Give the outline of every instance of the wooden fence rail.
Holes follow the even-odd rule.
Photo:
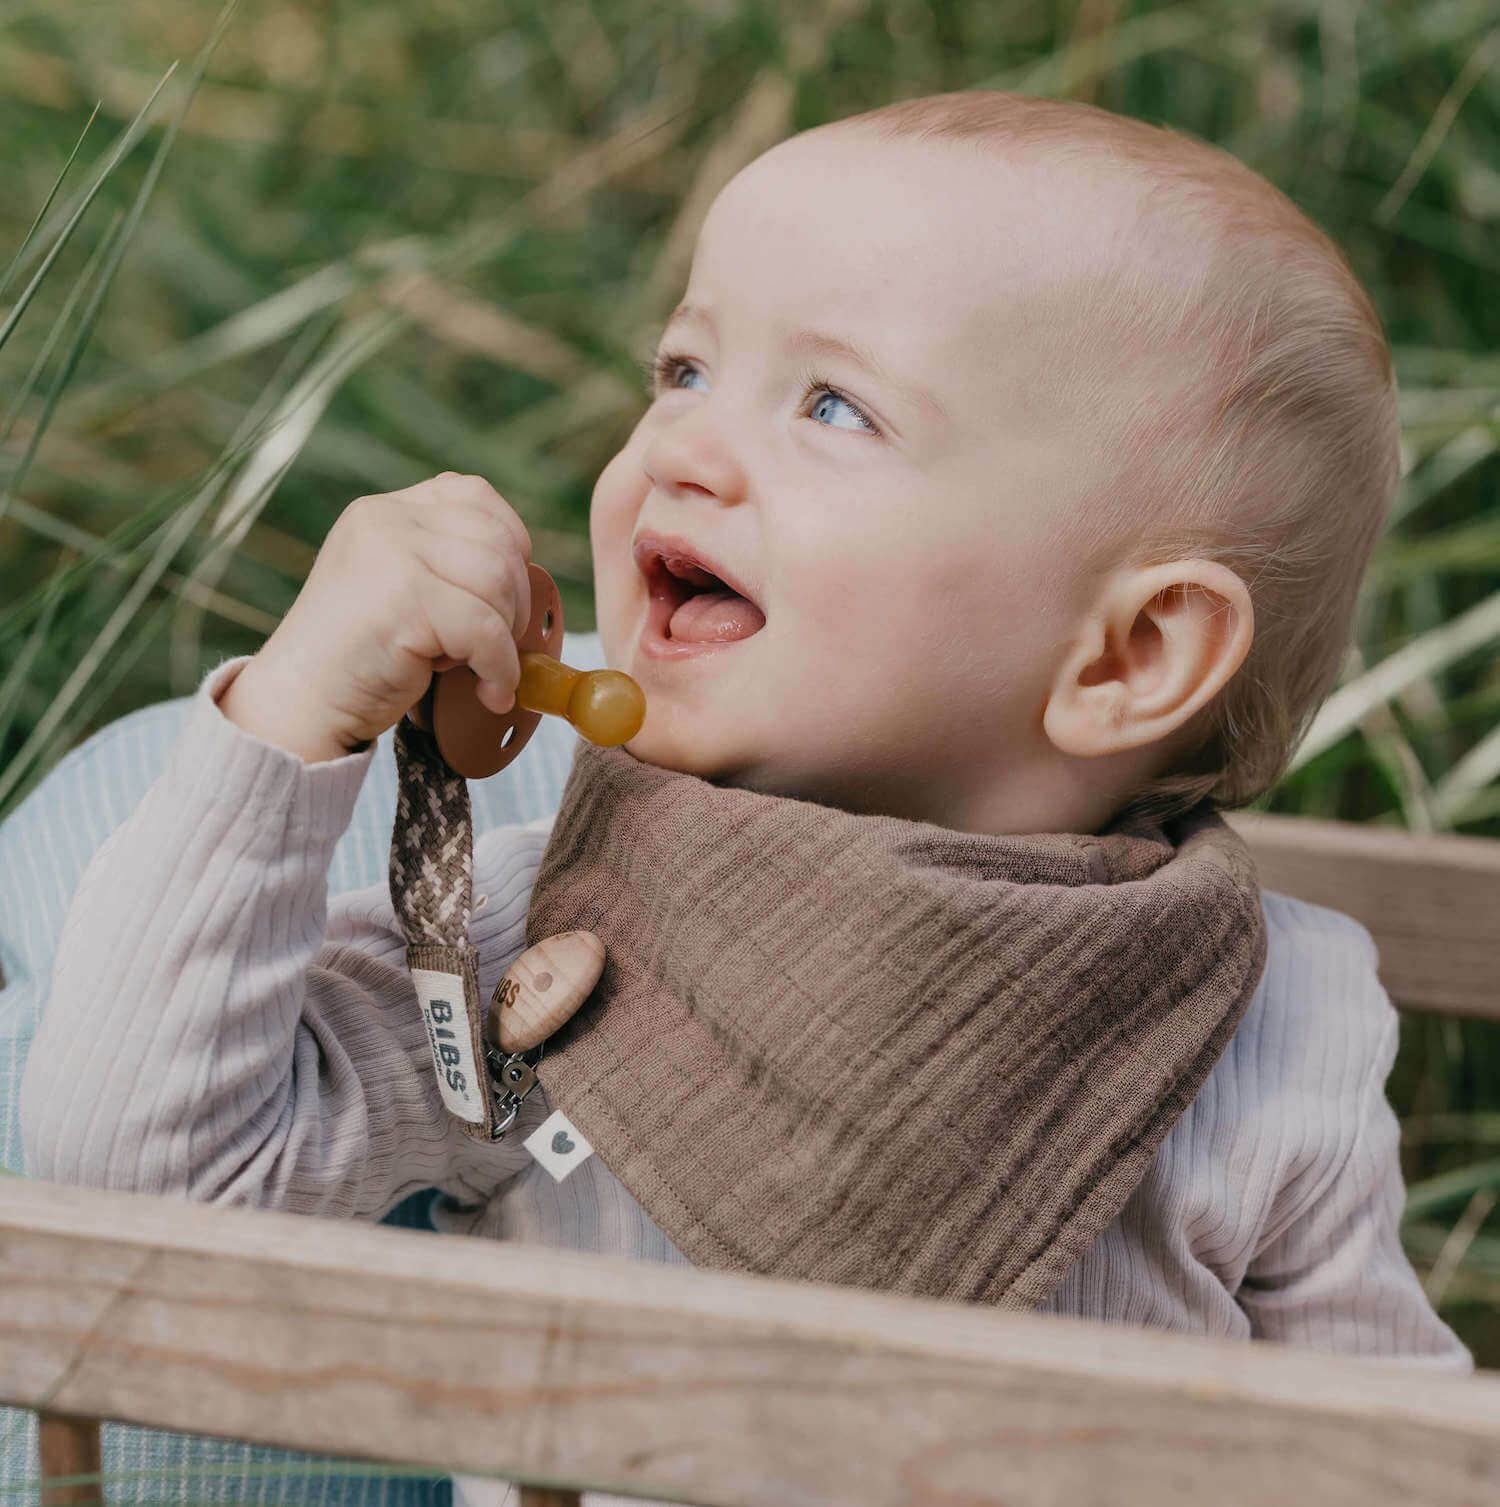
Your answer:
[[[7,1180],[0,1181],[0,1402],[335,1454],[493,1474],[546,1486],[595,1488],[726,1507],[941,1507],[1026,1504],[1317,1503],[1319,1507],[1469,1507],[1500,1501],[1500,1373],[1457,1378],[1257,1342],[1224,1342],[823,1285],[740,1276],[291,1215]]]
[[[1228,820],[1245,837],[1255,857],[1263,887],[1344,912],[1371,932],[1379,953],[1381,979],[1392,999],[1404,1009],[1475,1018],[1500,1019],[1500,840],[1452,834],[1416,835],[1403,830],[1297,817],[1233,814]]]

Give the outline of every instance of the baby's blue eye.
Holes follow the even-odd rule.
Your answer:
[[[668,353],[661,353],[642,364],[642,372],[652,393],[676,389],[689,390],[688,385],[679,380],[685,374],[705,382],[704,375],[682,357]]]
[[[824,390],[810,411],[810,416],[833,427],[868,431],[872,426],[862,413],[843,397],[828,389]],[[836,421],[832,416],[841,409],[852,419],[853,423]]]
[[[802,405],[813,399],[811,408],[799,407],[798,411],[831,428],[879,435],[881,430],[861,409],[814,374],[809,374],[803,394]],[[706,375],[684,357],[664,351],[641,367],[653,394],[673,390],[708,390]]]

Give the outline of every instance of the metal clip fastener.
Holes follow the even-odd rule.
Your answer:
[[[542,1058],[544,1045],[540,1044],[526,1051],[508,1054],[493,1046],[486,1047],[486,1062],[493,1079],[492,1092],[494,1096],[497,1119],[491,1133],[492,1141],[499,1141],[515,1121],[522,1103],[537,1083],[534,1067]]]

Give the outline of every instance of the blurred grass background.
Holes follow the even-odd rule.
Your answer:
[[[7,0],[0,21],[0,268],[17,252],[0,303],[0,818],[76,743],[132,708],[188,692],[221,657],[254,651],[292,601],[329,525],[350,499],[452,469],[485,474],[519,511],[562,590],[570,630],[594,627],[586,524],[592,482],[645,406],[637,368],[682,288],[698,219],[732,172],[789,132],[900,97],[979,86],[1082,99],[1215,141],[1269,177],[1344,247],[1383,316],[1399,370],[1409,473],[1366,585],[1356,651],[1294,769],[1265,804],[1277,810],[1500,837],[1500,296],[1500,3],[1494,0],[1133,3],[1123,0],[703,0],[666,6],[651,0],[244,0],[205,60],[216,9],[197,0]],[[1408,1018],[1389,1091],[1403,1121],[1408,1249],[1440,1311],[1487,1366],[1500,1368],[1500,1032],[1494,1027]],[[115,145],[180,59],[113,168]],[[35,233],[26,238],[82,135],[82,148]]]

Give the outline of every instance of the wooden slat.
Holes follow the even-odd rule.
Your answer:
[[[72,1477],[102,1474],[102,1454],[100,1425],[97,1419],[82,1419],[42,1411],[38,1421],[38,1454],[40,1474],[44,1481],[62,1481]],[[44,1486],[40,1493],[41,1507],[91,1507],[104,1501],[101,1484],[97,1481]]]
[[[1210,1340],[815,1284],[778,1281],[328,1220],[0,1179],[0,1400],[304,1449],[726,1507],[935,1507],[1080,1503],[1110,1507],[1196,1501],[1224,1507],[1315,1501],[1321,1507],[1453,1507],[1500,1500],[1500,1374],[1458,1378],[1266,1344]]]
[[[1394,1002],[1406,1009],[1500,1020],[1500,840],[1448,834],[1426,835],[1304,818],[1237,813],[1228,819],[1245,837],[1257,861],[1264,887],[1352,915],[1371,932],[1378,948],[1380,977]]]

